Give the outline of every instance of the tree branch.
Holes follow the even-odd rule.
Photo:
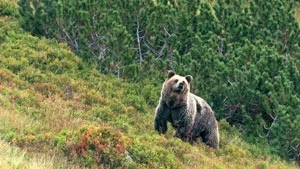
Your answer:
[[[267,127],[266,125],[263,126],[264,128],[267,132],[265,135],[266,136],[264,136],[260,134],[258,135],[262,138],[267,138],[268,142],[270,142],[271,136],[271,131],[273,126],[277,121],[278,115],[275,115],[275,118],[273,115],[269,114],[269,115],[272,119],[273,121],[270,126],[271,127]]]
[[[138,20],[137,22],[137,26],[136,33],[138,45],[139,58],[140,66],[142,64],[143,60],[143,58],[141,46],[141,41],[142,37],[140,37],[140,29],[139,31],[140,26]]]

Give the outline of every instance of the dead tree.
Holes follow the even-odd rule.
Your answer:
[[[139,60],[140,65],[141,65],[143,61],[143,57],[141,45],[141,41],[144,37],[145,36],[140,36],[140,33],[143,31],[140,31],[140,26],[138,21],[137,20],[137,25],[136,34],[138,46]]]
[[[170,34],[166,29],[165,27],[164,30],[164,31],[167,36],[167,37],[162,40],[164,43],[162,47],[161,46],[159,50],[155,50],[154,48],[149,45],[151,43],[146,39],[144,37],[143,41],[144,39],[143,43],[148,50],[152,53],[157,56],[156,59],[160,58],[163,54],[169,42],[169,41],[173,35],[174,34]]]
[[[300,162],[300,144],[295,145],[289,144],[288,143],[287,150],[288,154],[290,154],[290,158],[291,156],[290,160],[298,162]]]
[[[268,128],[265,124],[264,127],[265,131],[266,129],[266,134],[264,135],[259,134],[259,136],[263,138],[267,138],[268,142],[269,143],[270,143],[271,137],[271,133],[273,125],[277,122],[278,118],[278,115],[272,116],[274,115],[270,114],[269,115],[273,121],[272,122],[270,126]]]

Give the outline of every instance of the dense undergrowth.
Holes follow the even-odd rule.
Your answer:
[[[164,136],[160,136],[153,130],[153,119],[155,106],[159,97],[162,79],[153,82],[146,79],[138,83],[128,83],[114,77],[101,74],[94,66],[85,64],[80,58],[73,54],[67,45],[56,41],[35,37],[22,30],[18,18],[17,6],[10,1],[0,0],[1,13],[0,20],[0,139],[13,145],[13,146],[0,142],[1,150],[7,148],[18,153],[0,153],[1,159],[7,159],[7,163],[0,163],[0,168],[24,168],[36,165],[34,158],[40,154],[45,154],[47,158],[43,159],[45,168],[97,168],[230,168],[285,168],[297,168],[296,165],[283,161],[277,156],[272,154],[269,148],[263,145],[256,145],[245,142],[238,129],[230,125],[224,120],[219,121],[221,141],[219,150],[210,149],[200,142],[194,146],[172,137],[172,129]],[[28,160],[18,163],[11,163],[21,158]],[[12,147],[17,145],[21,150]],[[26,158],[21,154],[26,152]]]

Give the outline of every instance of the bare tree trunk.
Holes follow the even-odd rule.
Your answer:
[[[143,60],[142,52],[141,45],[141,38],[143,37],[140,37],[139,23],[137,20],[137,26],[136,33],[138,45],[139,58],[140,66],[142,64]]]

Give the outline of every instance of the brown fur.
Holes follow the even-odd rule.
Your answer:
[[[197,140],[200,136],[204,142],[211,147],[218,148],[219,144],[219,134],[217,122],[214,113],[211,108],[206,101],[190,92],[190,83],[192,80],[192,76],[189,75],[185,76],[181,76],[176,74],[172,71],[168,71],[168,77],[164,83],[162,88],[160,100],[158,105],[156,109],[155,118],[155,128],[159,133],[164,134],[167,130],[167,122],[170,122],[176,131],[175,136],[180,138],[183,140],[193,142]]]

